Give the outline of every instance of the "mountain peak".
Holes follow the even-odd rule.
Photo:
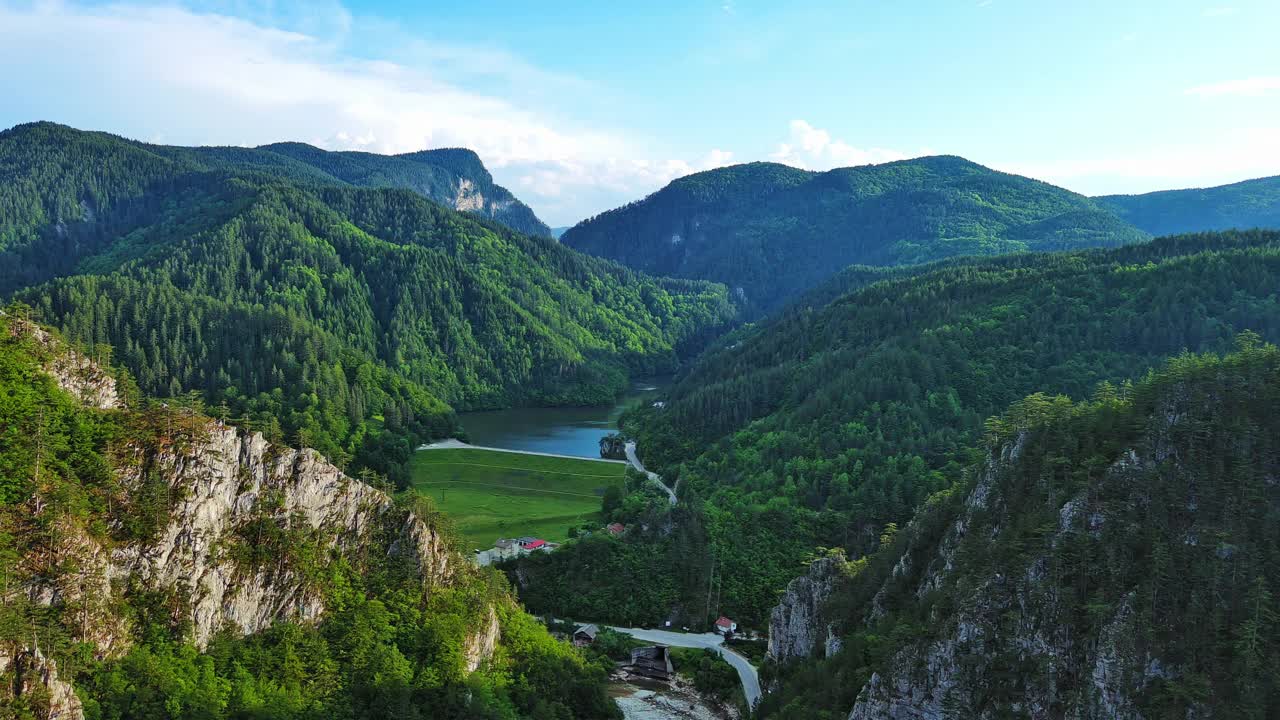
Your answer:
[[[1018,251],[1118,245],[1147,237],[1083,196],[1030,178],[999,172],[955,155],[939,155],[815,172],[771,162],[745,163],[684,176],[643,200],[588,220],[565,233],[562,240],[571,247],[615,260],[645,272],[721,282],[734,289],[753,314],[768,312],[850,264],[889,266],[930,261],[958,255],[989,255]]]

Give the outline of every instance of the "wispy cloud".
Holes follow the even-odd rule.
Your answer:
[[[882,148],[858,148],[842,140],[833,138],[827,130],[817,128],[803,119],[791,120],[789,137],[779,144],[776,150],[770,157],[775,161],[801,168],[817,170],[894,161],[926,154],[926,151],[911,153]]]
[[[999,169],[1041,179],[1088,194],[1147,192],[1152,189],[1216,185],[1252,177],[1271,176],[1280,173],[1280,126],[1239,127],[1202,141],[1168,144],[1125,152],[1080,157],[1076,159],[1045,163],[1025,162],[994,163]]]
[[[1224,17],[1234,15],[1238,13],[1238,8],[1232,7],[1224,7],[1220,6],[1207,8],[1201,13],[1206,17]]]
[[[443,146],[467,146],[477,151],[502,183],[518,186],[521,196],[554,223],[570,221],[653,190],[676,176],[725,159],[719,154],[697,159],[656,159],[626,133],[571,123],[522,103],[518,93],[476,91],[476,87],[490,88],[573,85],[574,79],[550,75],[501,50],[408,41],[396,61],[355,57],[343,51],[340,36],[354,31],[360,21],[335,4],[327,21],[301,13],[299,21],[270,25],[270,17],[240,17],[173,6],[133,5],[90,6],[56,2],[9,7],[0,0],[0,66],[27,70],[0,75],[0,92],[39,114],[12,121],[47,119],[169,142],[252,145],[287,139],[300,140],[328,148],[394,153]],[[294,29],[300,23],[328,33],[312,34]]]
[[[1270,92],[1280,90],[1280,76],[1259,76],[1250,78],[1227,81],[1193,87],[1186,90],[1186,94],[1204,97],[1233,96],[1260,96]]]

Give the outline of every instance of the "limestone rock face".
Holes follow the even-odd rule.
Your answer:
[[[807,574],[790,582],[778,605],[771,612],[769,630],[768,653],[771,659],[781,662],[791,659],[826,655],[839,649],[839,641],[834,628],[823,620],[823,607],[836,586],[840,576],[841,561],[835,558],[822,558],[810,564]]]
[[[1107,620],[1095,639],[1077,637],[1054,582],[1046,582],[1049,562],[1044,555],[1031,557],[1016,577],[991,571],[962,593],[954,588],[958,544],[978,525],[977,515],[1001,517],[1007,509],[998,489],[1000,475],[1018,462],[1026,437],[1020,436],[991,454],[959,514],[938,542],[932,560],[917,577],[914,595],[917,600],[946,587],[957,599],[955,608],[943,616],[935,608],[931,620],[939,625],[931,639],[901,648],[882,671],[874,674],[860,692],[848,720],[932,720],[993,717],[990,704],[977,703],[976,694],[990,692],[1009,663],[1040,670],[1019,673],[1019,688],[1010,694],[1006,709],[1033,720],[1144,720],[1136,704],[1138,692],[1157,678],[1168,677],[1159,660],[1137,646],[1132,594]],[[1070,532],[1092,532],[1100,517],[1088,509],[1087,496],[1062,497],[1052,543],[1056,546]],[[1129,475],[1156,459],[1127,451],[1107,470],[1107,482],[1128,483]],[[869,623],[884,615],[883,597],[893,583],[909,576],[908,550],[868,612]],[[1059,678],[1087,677],[1084,688],[1070,687]],[[997,539],[1004,528],[997,523],[990,539]]]
[[[0,699],[7,700],[22,698],[42,718],[49,720],[80,720],[83,716],[83,707],[71,684],[59,678],[56,663],[42,654],[38,647],[34,648],[23,647],[16,649],[0,647]]]
[[[115,449],[120,461],[116,471],[127,497],[146,482],[164,481],[169,499],[167,521],[148,538],[106,547],[71,517],[59,519],[56,547],[21,559],[26,580],[19,590],[36,603],[61,606],[76,617],[75,639],[91,642],[102,657],[124,654],[133,640],[129,619],[120,613],[122,594],[131,583],[176,597],[191,623],[190,640],[202,648],[216,631],[229,628],[243,634],[259,632],[280,621],[316,621],[326,612],[320,586],[289,561],[287,548],[266,558],[244,550],[253,547],[255,522],[264,520],[317,546],[321,558],[338,552],[357,569],[380,556],[401,558],[415,566],[427,588],[446,585],[468,566],[429,522],[396,505],[386,493],[348,476],[315,451],[271,445],[260,433],[244,431],[188,412],[174,411],[172,423],[182,424],[182,442],[168,437]],[[0,692],[28,694],[50,709],[44,717],[77,720],[84,715],[70,683],[58,679],[56,666],[35,647],[0,647]],[[63,388],[87,406],[110,411],[122,407],[113,378],[84,356],[70,351],[54,336],[31,324],[24,326],[49,351],[45,369]],[[498,612],[490,606],[484,623],[465,640],[467,667],[472,671],[494,654],[499,638]]]
[[[351,553],[361,548],[392,514],[395,506],[387,495],[349,477],[312,450],[274,447],[259,433],[246,434],[212,422],[206,430],[207,440],[181,453],[172,453],[153,458],[151,467],[170,480],[173,491],[182,497],[166,526],[152,544],[125,547],[114,554],[110,575],[116,577],[135,575],[158,588],[188,587],[196,643],[202,646],[214,632],[229,624],[244,633],[254,633],[284,619],[315,620],[325,611],[320,593],[286,564],[248,568],[239,566],[225,549],[235,542],[252,542],[252,537],[237,537],[237,532],[256,517],[267,515],[291,528],[308,531],[326,548]],[[411,517],[399,523],[402,539],[392,546],[392,552],[407,552],[423,570],[425,583],[445,579],[449,565],[448,553],[436,533]]]
[[[121,408],[121,403],[114,378],[89,358],[73,348],[66,347],[51,334],[36,324],[27,322],[16,322],[11,325],[13,332],[29,335],[51,355],[44,368],[60,387],[87,406],[104,410]]]

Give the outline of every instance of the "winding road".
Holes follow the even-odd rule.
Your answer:
[[[636,443],[633,441],[627,441],[624,447],[627,459],[631,466],[648,477],[648,479],[662,489],[668,496],[672,506],[677,505],[677,500],[675,492],[663,482],[659,475],[646,469],[640,461],[636,453]]]
[[[748,705],[753,709],[762,695],[757,670],[746,658],[725,646],[723,637],[715,633],[694,634],[659,630],[606,626],[613,630],[630,636],[639,640],[677,647],[713,649],[735,668],[739,675]]]

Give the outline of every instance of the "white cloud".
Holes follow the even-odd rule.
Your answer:
[[[1204,97],[1235,96],[1261,96],[1269,92],[1280,90],[1280,76],[1258,76],[1250,78],[1234,80],[1198,86],[1187,89],[1186,94]]]
[[[817,170],[887,162],[915,157],[925,153],[908,154],[897,150],[879,148],[861,149],[842,140],[834,139],[828,131],[814,127],[806,121],[797,119],[790,122],[790,133],[787,140],[779,144],[776,151],[770,156],[774,161],[806,169]]]
[[[1234,7],[1209,7],[1204,10],[1202,14],[1206,17],[1224,17],[1234,15],[1238,12],[1238,9]]]
[[[1280,170],[1280,126],[1274,127],[1243,127],[1196,144],[1173,144],[1098,157],[1046,163],[1011,163],[995,164],[999,169],[1040,179],[1091,195],[1148,192],[1154,189],[1217,185],[1254,177],[1277,175]]]
[[[270,25],[276,18],[246,13],[251,19],[172,6],[129,5],[87,6],[56,2],[18,7],[0,2],[0,66],[27,70],[0,75],[0,95],[22,100],[0,114],[18,121],[53,119],[82,127],[177,143],[253,145],[282,140],[298,140],[329,148],[394,153],[444,146],[465,146],[477,151],[500,181],[508,184],[555,225],[650,192],[679,174],[728,160],[717,153],[704,161],[654,160],[625,134],[558,121],[503,94],[458,86],[459,79],[498,79],[484,86],[572,85],[574,79],[555,77],[499,50],[411,42],[403,45],[405,61],[362,59],[342,51],[342,38],[361,22],[336,4],[317,14],[292,13],[303,20]],[[282,28],[325,28],[325,37]]]

